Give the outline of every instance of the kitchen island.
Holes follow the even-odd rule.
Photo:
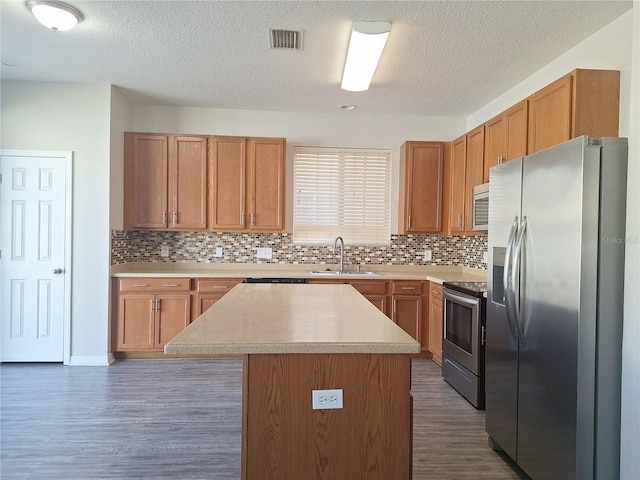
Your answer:
[[[183,355],[244,354],[242,449],[242,480],[295,479],[392,479],[411,479],[412,423],[412,402],[410,392],[411,354],[420,352],[420,345],[349,285],[315,285],[239,284],[165,346],[165,353]],[[313,410],[312,405],[312,390],[342,390],[343,408]]]

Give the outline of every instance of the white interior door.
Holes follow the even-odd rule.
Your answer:
[[[38,152],[2,152],[0,159],[0,222],[2,226],[0,234],[0,301],[1,331],[0,362],[64,362],[68,337],[65,331],[68,313],[64,310],[67,303],[69,285],[65,278],[70,264],[67,252],[69,212],[67,202],[67,176],[70,171],[71,154],[38,155]]]

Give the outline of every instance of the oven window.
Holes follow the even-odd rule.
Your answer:
[[[473,321],[474,309],[470,307],[456,303],[448,299],[446,299],[446,325],[445,338],[449,341],[470,354],[472,354],[472,341]]]

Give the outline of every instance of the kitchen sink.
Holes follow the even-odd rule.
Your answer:
[[[312,270],[308,272],[310,275],[325,276],[349,276],[353,275],[368,276],[380,276],[381,274],[377,272],[371,271],[342,271],[326,269],[327,270]]]

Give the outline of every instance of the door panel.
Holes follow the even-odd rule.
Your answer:
[[[65,247],[66,227],[66,178],[65,157],[31,157],[2,155],[0,168],[2,176],[0,187],[0,220],[2,224],[0,235],[1,260],[0,309],[2,335],[0,361],[45,361],[60,362],[64,360]]]
[[[170,157],[170,196],[172,203],[171,213],[172,217],[170,224],[172,228],[178,228],[191,230],[206,229],[207,170],[207,142],[205,137],[173,137],[171,144],[172,151]]]
[[[157,295],[156,327],[155,338],[156,341],[155,348],[161,348],[174,337],[188,326],[190,319],[190,295]]]
[[[134,135],[133,170],[133,226],[137,228],[163,228],[167,227],[168,195],[167,189],[168,181],[167,167],[168,157],[168,141],[166,136],[154,135]]]
[[[211,169],[212,186],[211,195],[211,228],[218,229],[229,228],[233,230],[243,229],[245,224],[245,196],[246,142],[245,138],[229,137],[213,137],[211,144],[211,152],[212,156]]]
[[[284,229],[284,210],[283,206],[284,198],[284,156],[285,141],[280,139],[269,139],[251,138],[249,142],[250,163],[249,198],[249,229],[256,230],[276,231]]]

